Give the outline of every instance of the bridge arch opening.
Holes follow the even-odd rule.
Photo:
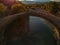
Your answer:
[[[47,26],[47,28],[50,28],[50,31],[52,32],[54,37],[55,37],[55,39],[59,39],[59,33],[58,30],[55,25],[52,23],[51,22],[43,17],[40,17],[41,16],[35,15],[34,17],[33,15],[30,16],[29,17],[30,20],[29,20],[29,25],[32,30],[35,26],[37,27],[37,26],[39,26],[39,24],[42,24],[40,27],[42,26],[43,28],[44,26],[42,26],[42,25],[46,25]],[[38,25],[36,26],[36,25]],[[34,26],[33,26],[34,25]],[[37,29],[38,29],[38,28]]]
[[[29,35],[29,37],[26,37],[25,38],[23,37],[24,42],[26,42],[26,44],[29,42],[30,43],[30,45],[35,44],[35,45],[39,45],[40,44],[40,45],[57,45],[57,40],[55,38],[56,35],[54,36],[55,33],[54,32],[53,30],[56,28],[51,23],[45,20],[44,18],[38,17],[37,16],[29,16],[30,20],[29,20],[29,27],[31,28],[29,30],[31,31],[31,34],[28,34]],[[13,40],[10,40],[10,42],[9,41],[7,42],[8,43],[8,45],[10,44],[11,45],[13,44],[13,45],[19,45],[20,44],[21,45],[21,43],[23,43],[23,41],[21,39],[16,39],[16,40],[13,39]],[[24,45],[24,44],[22,44],[22,45]],[[36,40],[34,41],[34,40]],[[19,43],[19,42],[21,42]],[[32,40],[31,40],[32,39]],[[22,41],[22,42],[21,41]],[[36,41],[37,41],[37,42]],[[15,42],[15,43],[14,42]],[[36,42],[36,43],[35,42]]]
[[[46,45],[49,44],[50,41],[51,45],[57,45],[56,41],[57,41],[57,38],[59,35],[58,34],[57,28],[51,23],[45,19],[37,16],[29,16],[29,27],[32,32],[35,32],[36,35],[35,36],[39,37],[40,35],[42,37],[41,40],[44,40],[46,38],[47,40],[45,40],[46,42],[45,43],[47,43]],[[42,36],[43,34],[46,34],[44,35],[45,37],[43,38]],[[39,35],[39,34],[41,34]],[[33,35],[34,35],[34,34]],[[53,44],[54,43],[54,44]]]

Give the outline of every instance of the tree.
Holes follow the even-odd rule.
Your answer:
[[[7,7],[2,3],[0,3],[0,18],[5,16],[5,15],[7,11]]]
[[[16,3],[12,5],[11,8],[11,9],[13,13],[11,14],[21,13],[19,12],[24,12],[26,8],[24,7],[26,6],[20,3]]]
[[[53,2],[54,7],[53,5],[51,12],[53,14],[57,14],[58,10],[58,4],[55,2]]]

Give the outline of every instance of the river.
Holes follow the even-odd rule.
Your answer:
[[[53,31],[52,26],[49,26],[44,19],[38,17],[32,16],[30,16],[29,24],[30,26],[31,33],[27,39],[27,37],[22,39],[22,38],[15,40],[11,40],[7,42],[7,45],[56,45],[56,40],[54,39],[52,29]]]

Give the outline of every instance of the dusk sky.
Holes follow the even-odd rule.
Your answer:
[[[49,0],[25,0],[28,1],[38,1],[42,2],[45,1],[43,2],[47,1],[51,1]]]
[[[49,0],[18,0],[21,1],[37,1],[42,2],[45,1],[43,2],[47,1],[51,1]]]
[[[18,0],[21,1],[33,1],[44,2],[55,1],[60,2],[60,0]]]

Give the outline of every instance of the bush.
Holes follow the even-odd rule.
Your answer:
[[[19,3],[15,3],[17,4],[13,4],[11,7],[11,9],[13,13],[12,14],[20,13],[25,11],[26,10],[25,6]]]
[[[7,11],[7,7],[2,3],[0,3],[0,18],[5,16]]]

